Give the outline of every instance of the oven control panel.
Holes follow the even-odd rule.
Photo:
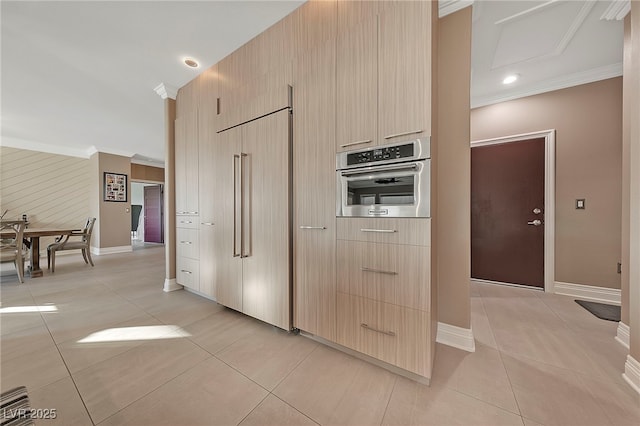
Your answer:
[[[390,160],[396,160],[406,158],[410,158],[414,156],[414,144],[411,143],[393,146],[374,148],[369,150],[356,152],[347,154],[347,166],[361,164],[382,162]]]

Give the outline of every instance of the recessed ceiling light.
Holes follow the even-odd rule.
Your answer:
[[[185,57],[184,62],[188,67],[194,68],[198,68],[199,66],[198,62],[195,60],[191,58],[186,58]]]
[[[518,80],[519,76],[518,74],[512,74],[514,75],[509,75],[503,79],[503,84],[506,84],[504,85],[510,84]]]

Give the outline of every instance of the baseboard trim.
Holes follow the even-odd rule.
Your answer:
[[[630,327],[621,321],[619,321],[617,329],[617,333],[615,337],[616,341],[617,341],[621,344],[628,350],[630,349]]]
[[[584,300],[585,300],[610,304],[621,305],[621,290],[601,287],[559,282],[555,282],[555,294],[570,296]]]
[[[622,375],[625,381],[640,395],[640,363],[630,355],[627,355],[627,359],[625,365],[625,371]]]
[[[183,289],[183,286],[177,283],[175,278],[170,279],[166,278],[164,282],[163,292],[170,292],[179,290]]]
[[[131,245],[126,245],[127,246],[104,247],[106,248],[95,247],[91,247],[91,253],[97,255],[103,255],[121,253],[130,252],[134,251]]]
[[[475,341],[471,327],[468,329],[455,326],[444,323],[438,322],[437,327],[437,333],[436,342],[470,352],[475,352]]]

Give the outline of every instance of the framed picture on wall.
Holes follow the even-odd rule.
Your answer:
[[[103,200],[111,202],[127,202],[127,174],[121,174],[108,172],[104,172]]]

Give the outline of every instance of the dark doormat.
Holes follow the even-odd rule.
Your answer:
[[[575,300],[575,302],[582,306],[591,313],[600,319],[619,322],[621,319],[621,306],[611,305],[595,302],[579,300]]]

